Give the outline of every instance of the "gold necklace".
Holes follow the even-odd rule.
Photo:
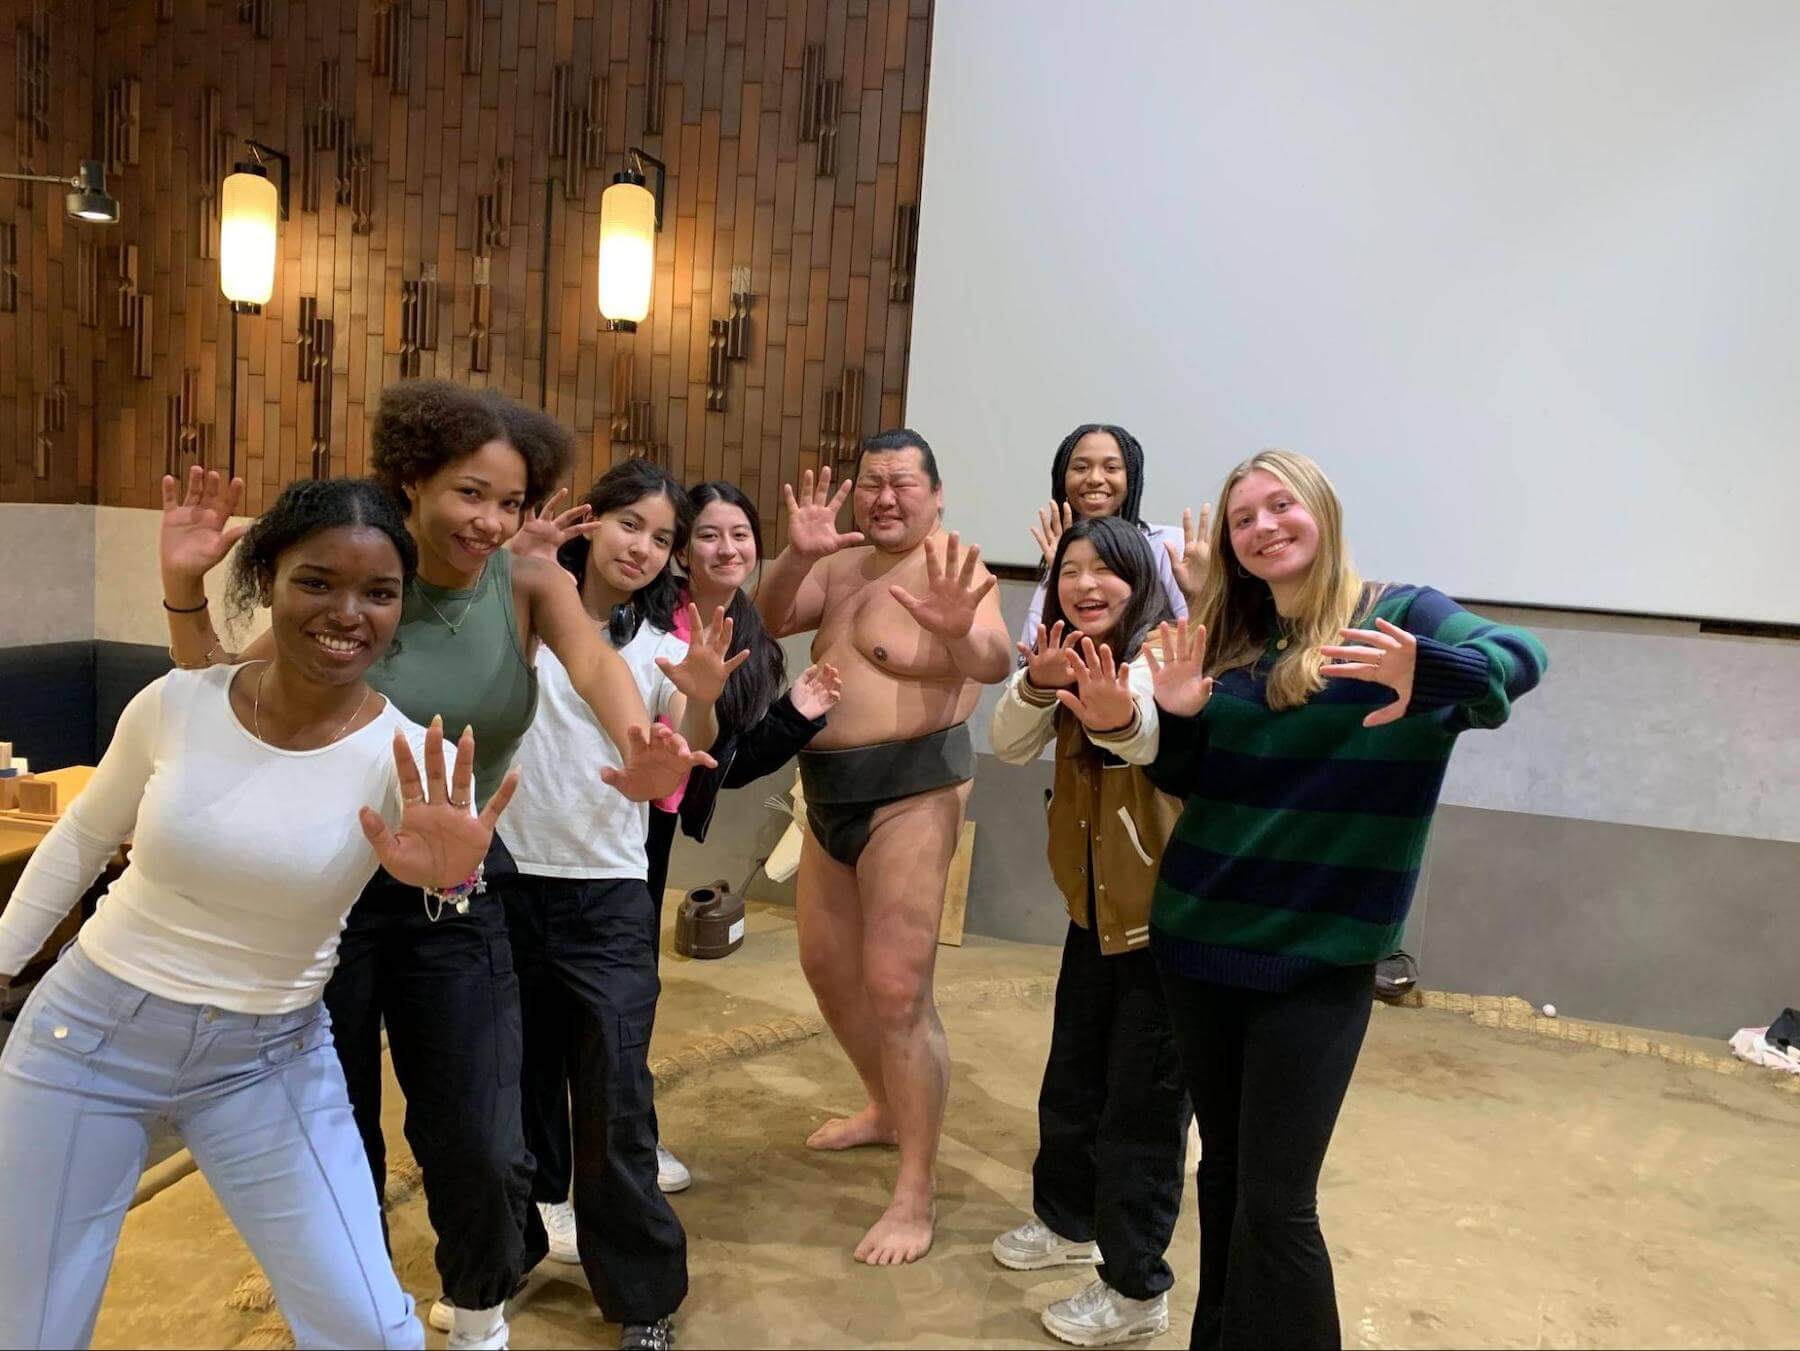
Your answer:
[[[477,579],[466,600],[463,612],[455,622],[450,621],[425,592],[423,583],[420,584],[418,593],[446,627],[452,637],[456,636],[460,628],[467,619],[474,600],[478,597],[485,575],[485,560]]]
[[[253,729],[258,740],[266,742],[260,730],[260,697],[261,687],[271,663],[264,663],[258,677],[253,696]],[[333,744],[339,739],[362,712],[373,692],[372,688],[366,688],[364,697],[350,717],[323,746],[306,749],[320,749]]]

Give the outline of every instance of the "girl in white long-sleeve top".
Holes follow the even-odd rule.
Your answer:
[[[248,531],[235,564],[238,593],[272,607],[272,658],[170,673],[134,697],[91,781],[38,847],[0,921],[0,985],[18,973],[129,836],[131,863],[26,1004],[0,1058],[0,1220],[8,1248],[0,1267],[0,1346],[87,1346],[123,1222],[156,1124],[171,1121],[262,1266],[301,1347],[422,1347],[423,1331],[385,1250],[379,1206],[321,1000],[347,912],[378,865],[446,905],[462,904],[517,778],[509,776],[478,816],[471,809],[474,738],[464,731],[453,778],[446,775],[442,728],[419,729],[365,683],[365,672],[390,646],[417,557],[401,516],[383,490],[359,480],[297,482]]]
[[[1179,1211],[1190,1110],[1156,970],[1147,947],[1149,907],[1161,853],[1180,807],[1151,786],[1140,767],[1155,758],[1160,733],[1150,674],[1138,652],[1149,632],[1169,616],[1167,597],[1144,532],[1116,516],[1075,521],[1060,535],[1049,576],[1044,617],[994,712],[989,738],[995,755],[1011,763],[1026,764],[1055,742],[1055,777],[1048,812],[1050,866],[1071,915],[1056,992],[1052,1044],[1039,1099],[1040,1147],[1033,1171],[1033,1218],[993,1241],[994,1258],[1015,1270],[1099,1263],[1098,1280],[1045,1310],[1042,1321],[1055,1336],[1082,1345],[1102,1345],[1166,1331],[1172,1273],[1163,1257]]]

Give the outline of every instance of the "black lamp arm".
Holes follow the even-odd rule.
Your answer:
[[[659,233],[663,228],[666,179],[666,165],[659,159],[636,147],[632,147],[627,152],[641,174],[645,164],[653,166],[655,170],[655,185],[653,189],[655,208],[655,228]]]
[[[59,184],[65,186],[79,188],[83,186],[83,180],[78,176],[61,176],[2,172],[0,176],[0,180],[18,181]]]
[[[280,169],[278,185],[279,218],[287,221],[289,213],[290,158],[288,154],[256,140],[247,138],[246,143],[260,156],[267,156],[278,160]]]

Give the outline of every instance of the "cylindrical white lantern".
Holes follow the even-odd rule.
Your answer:
[[[276,185],[264,174],[241,167],[224,179],[221,197],[220,282],[223,293],[231,302],[259,306],[267,304],[272,295],[276,260],[279,201]]]
[[[655,259],[655,197],[638,176],[622,174],[602,193],[598,269],[598,305],[603,317],[616,324],[633,326],[647,317],[651,304]]]

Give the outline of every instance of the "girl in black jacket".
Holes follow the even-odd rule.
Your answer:
[[[683,789],[652,805],[647,842],[648,887],[660,915],[676,827],[695,840],[704,842],[721,789],[740,788],[783,767],[825,726],[826,715],[841,695],[839,673],[829,664],[811,664],[784,694],[786,664],[782,649],[768,634],[745,587],[759,566],[763,544],[760,519],[754,503],[735,484],[710,480],[689,491],[695,514],[689,544],[681,559],[688,578],[677,609],[676,635],[685,639],[687,606],[690,599],[706,620],[722,607],[734,626],[730,655],[747,650],[751,655],[731,676],[714,710],[720,732],[709,750],[718,767],[693,771]],[[688,1170],[659,1144],[659,1184],[666,1191],[682,1191],[691,1181]]]

